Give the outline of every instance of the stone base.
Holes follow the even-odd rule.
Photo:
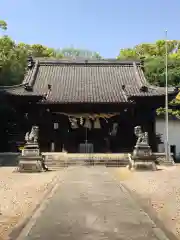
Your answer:
[[[41,172],[43,170],[42,161],[43,160],[41,154],[40,156],[40,151],[38,143],[27,143],[24,147],[23,151],[22,149],[22,154],[20,158],[19,159],[19,163],[18,168],[19,172]]]
[[[18,168],[19,172],[41,172],[43,170],[42,167],[41,162],[37,161],[23,161],[23,160],[19,162],[19,164]]]
[[[22,149],[22,156],[28,156],[26,157],[30,156],[34,157],[35,156],[40,156],[40,150],[38,144],[26,144],[24,147],[23,151]]]
[[[19,160],[18,168],[19,172],[41,172],[43,170],[42,167],[42,157],[38,156],[40,157],[35,156],[37,157],[29,157],[21,156]]]
[[[156,171],[157,169],[156,163],[156,159],[153,155],[149,156],[138,157],[137,154],[134,158],[134,155],[129,154],[128,157],[129,155],[129,163],[128,168],[131,170],[151,170]]]
[[[139,159],[141,158],[146,159],[147,157],[147,159],[151,157],[152,155],[152,151],[150,146],[149,145],[145,145],[145,144],[143,145],[136,145],[134,149],[132,157],[135,159],[135,158]]]
[[[148,162],[142,161],[141,163],[140,161],[136,162],[135,161],[130,164],[129,165],[129,169],[132,170],[147,170],[156,171],[157,169],[157,167],[154,161]]]

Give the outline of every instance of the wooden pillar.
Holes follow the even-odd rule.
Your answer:
[[[51,113],[45,109],[43,111],[43,108],[39,116],[39,120],[38,124],[39,128],[39,142],[41,151],[46,152],[50,152],[52,148],[51,142],[52,144],[53,140],[53,124],[52,120]]]
[[[155,121],[155,112],[151,109],[150,108],[149,117],[149,118],[146,124],[147,124],[147,131],[149,135],[149,143],[152,148],[153,153],[154,152],[157,152],[157,141],[156,136]]]

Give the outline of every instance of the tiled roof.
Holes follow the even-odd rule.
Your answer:
[[[81,102],[90,103],[114,103],[127,102],[129,98],[136,96],[153,96],[164,95],[164,88],[154,87],[150,86],[147,82],[142,71],[140,62],[125,61],[125,62],[114,60],[90,60],[86,61],[82,60],[81,61],[73,60],[63,60],[59,61],[55,60],[41,60],[43,59],[32,62],[32,65],[28,71],[22,84],[18,87],[7,89],[8,92],[12,94],[25,95],[41,95],[43,96],[48,93],[48,87],[50,90],[47,99],[47,101],[55,103],[77,103]]]

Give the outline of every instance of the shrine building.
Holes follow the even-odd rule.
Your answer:
[[[146,80],[144,73],[143,62],[133,61],[103,60],[87,60],[81,59],[63,60],[56,60],[38,59],[28,58],[27,71],[23,81],[20,85],[0,88],[1,104],[9,107],[8,113],[4,119],[1,135],[6,143],[2,144],[0,151],[18,151],[19,146],[23,145],[26,132],[31,130],[31,126],[35,125],[39,127],[39,142],[41,151],[51,152],[49,151],[61,152],[63,149],[70,153],[82,152],[84,151],[98,153],[113,152],[111,153],[131,152],[136,142],[136,137],[134,134],[134,127],[138,125],[142,127],[143,131],[147,131],[149,135],[149,142],[154,152],[157,151],[157,141],[155,123],[156,109],[161,106],[164,106],[165,98],[165,89],[161,87],[156,87],[149,84]],[[169,98],[173,98],[177,92],[173,89],[169,89]],[[87,148],[83,147],[85,143]]]

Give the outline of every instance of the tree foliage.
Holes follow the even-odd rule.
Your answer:
[[[96,52],[87,50],[72,48],[56,49],[47,47],[40,44],[34,44],[30,45],[25,43],[20,43],[16,44],[10,37],[4,35],[0,37],[0,85],[2,86],[16,85],[22,82],[25,73],[27,62],[27,57],[30,56],[37,58],[53,58],[58,59],[66,57],[82,57],[99,59],[102,57]],[[7,30],[7,24],[4,20],[0,20],[0,30]]]
[[[0,85],[9,85],[18,84],[23,77],[26,64],[26,60],[27,56],[26,52],[16,45],[9,37],[5,36],[4,36],[0,38]]]
[[[124,59],[143,60],[144,62],[145,75],[148,82],[154,85],[161,86],[161,87],[165,86],[166,66],[165,62],[166,54],[166,40],[159,40],[152,44],[147,43],[138,45],[132,48],[121,49],[119,54],[117,58],[120,59]],[[170,41],[167,41],[168,65],[168,86],[174,86],[179,87],[180,83],[180,41],[174,40]],[[168,110],[169,114],[180,119],[180,100],[175,99],[169,103],[169,108]],[[157,114],[160,115],[165,114],[165,108],[161,107],[162,108],[157,109]],[[177,48],[178,46],[177,52],[172,51]]]
[[[0,38],[0,85],[2,86],[15,85],[21,83],[25,73],[27,61],[27,57],[30,56],[41,58],[52,58],[59,59],[65,57],[78,57],[76,56],[82,57],[100,59],[101,57],[98,53],[85,50],[69,48],[64,49],[60,50],[56,50],[52,48],[49,48],[40,44],[36,44],[30,45],[23,43],[16,44],[11,38],[7,36],[4,36]]]
[[[143,60],[144,64],[145,74],[148,81],[153,85],[161,86],[161,87],[165,86],[166,66],[165,62],[166,54],[166,42],[163,40],[159,40],[152,44],[142,44],[138,45],[133,48],[122,49],[119,54],[118,59],[126,59]],[[179,87],[180,83],[180,52],[179,48],[175,53],[173,50],[180,47],[180,41],[167,41],[168,64],[168,86],[174,86]],[[169,111],[168,109],[169,114],[176,117],[180,119],[180,100],[175,99],[169,103]],[[157,115],[161,115],[165,113],[164,107],[157,109]]]
[[[164,86],[165,84],[165,57],[166,51],[165,44],[165,40],[159,40],[152,44],[141,44],[134,47],[133,48],[121,49],[119,54],[117,58],[120,59],[126,59],[143,60],[144,61],[145,73],[147,79],[151,84],[159,86]],[[173,53],[173,49],[179,44],[179,48],[180,46],[180,41],[172,40],[174,41],[167,41],[168,59],[168,82],[169,86],[175,86],[179,85],[180,81],[180,50],[177,51],[177,53]]]
[[[80,49],[70,48],[66,48],[61,50],[57,49],[49,48],[40,44],[36,44],[30,45],[23,43],[16,44],[11,38],[7,36],[0,37],[0,85],[15,85],[21,83],[25,72],[27,62],[27,57],[30,56],[38,58],[53,58],[57,59],[66,58],[79,57],[95,59],[101,59],[102,57],[96,52]]]
[[[95,52],[84,49],[72,48],[65,48],[59,51],[63,54],[64,57],[76,57],[92,59],[100,59],[102,58],[98,52]]]
[[[7,24],[4,20],[0,20],[0,28],[3,30],[7,30]]]

